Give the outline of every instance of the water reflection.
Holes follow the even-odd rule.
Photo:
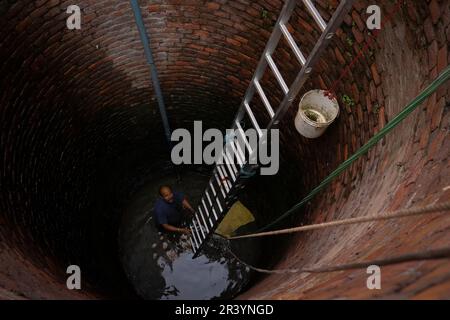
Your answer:
[[[197,299],[202,300],[207,299],[230,298],[236,295],[248,282],[250,275],[250,270],[233,259],[226,250],[222,241],[218,239],[214,239],[205,247],[204,254],[192,260],[193,254],[187,236],[173,237],[161,235],[151,225],[146,232],[137,233],[135,241],[128,241],[132,246],[124,247],[127,259],[123,261],[126,272],[140,296],[147,299],[173,300],[178,299]],[[149,237],[147,232],[157,236]],[[147,241],[152,238],[151,246]]]
[[[184,299],[226,299],[233,298],[248,284],[251,275],[249,269],[237,262],[225,248],[226,243],[223,239],[214,237],[203,250],[203,254],[192,260],[193,253],[190,242],[187,236],[170,235],[159,232],[154,225],[152,217],[152,205],[155,201],[149,200],[149,194],[153,194],[153,190],[149,187],[142,191],[131,203],[124,217],[119,237],[120,255],[125,272],[139,296],[145,299],[159,299],[163,300]],[[245,251],[258,252],[257,246],[246,246]],[[203,189],[204,182],[199,181],[199,190]],[[188,186],[191,191],[194,184],[192,183]]]

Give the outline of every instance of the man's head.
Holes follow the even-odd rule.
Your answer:
[[[159,188],[159,193],[162,198],[167,202],[172,203],[174,200],[174,198],[172,190],[170,186],[164,185]]]

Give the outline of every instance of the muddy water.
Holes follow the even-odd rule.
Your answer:
[[[157,197],[157,191],[160,184],[171,184],[174,189],[185,193],[193,206],[197,203],[209,178],[195,173],[184,174],[181,184],[177,184],[173,178],[156,181],[150,185],[145,186],[134,198],[125,212],[119,237],[120,254],[124,270],[139,296],[145,299],[173,300],[178,299],[219,299],[232,298],[244,289],[252,277],[251,271],[233,258],[226,247],[226,241],[217,238],[213,239],[198,258],[192,259],[193,254],[187,236],[159,233],[155,227],[152,216],[153,205]],[[255,263],[260,251],[256,241],[245,247],[245,253],[234,248],[236,255],[245,254],[249,261]],[[251,225],[246,225],[246,232],[252,229]]]

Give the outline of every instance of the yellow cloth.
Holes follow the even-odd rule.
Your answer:
[[[216,230],[216,233],[226,237],[232,235],[238,228],[256,220],[248,209],[239,201],[236,201],[233,205],[223,219]]]

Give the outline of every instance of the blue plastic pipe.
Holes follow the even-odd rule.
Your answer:
[[[166,111],[165,105],[160,86],[157,70],[154,62],[151,48],[149,38],[144,25],[142,18],[141,10],[139,5],[138,0],[131,0],[131,4],[134,14],[136,23],[144,49],[145,54],[148,64],[150,65],[151,77],[157,100],[159,109],[161,116],[163,124],[165,135],[170,149],[172,148],[171,135],[171,131]]]

